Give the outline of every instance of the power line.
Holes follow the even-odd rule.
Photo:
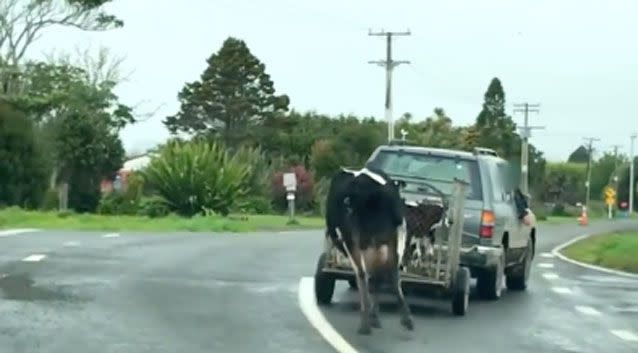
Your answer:
[[[540,104],[530,104],[526,102],[519,104],[514,104],[515,107],[514,112],[520,112],[524,113],[524,123],[523,127],[519,127],[522,136],[521,157],[521,191],[525,194],[529,194],[529,182],[528,178],[529,162],[529,139],[531,136],[531,131],[535,129],[544,129],[544,126],[529,126],[529,112],[534,112],[539,113]]]
[[[391,86],[392,86],[392,72],[395,67],[401,64],[408,64],[411,62],[404,60],[392,60],[392,36],[406,36],[411,35],[411,31],[399,32],[387,32],[383,30],[380,32],[373,32],[369,30],[368,36],[386,36],[386,59],[384,60],[369,61],[370,64],[376,64],[385,68],[386,72],[386,83],[385,106],[385,117],[388,123],[388,141],[394,140],[394,121],[392,115]]]

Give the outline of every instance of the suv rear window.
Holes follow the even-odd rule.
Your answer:
[[[459,159],[445,156],[408,152],[402,152],[383,150],[378,153],[374,159],[369,162],[369,165],[380,169],[387,173],[391,177],[422,179],[431,184],[446,194],[451,195],[453,186],[452,181],[456,178],[466,181],[470,184],[466,190],[466,198],[473,200],[482,200],[482,193],[477,160]]]

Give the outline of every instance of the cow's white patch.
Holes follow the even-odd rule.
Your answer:
[[[378,183],[382,185],[384,185],[387,183],[386,179],[381,176],[380,175],[373,172],[364,167],[364,168],[358,171],[352,170],[345,168],[340,168],[345,172],[353,174],[356,177],[360,175],[361,174],[365,174],[367,175]]]
[[[379,249],[378,254],[380,263],[384,264],[388,261],[389,255],[389,249],[387,245],[382,245]]]

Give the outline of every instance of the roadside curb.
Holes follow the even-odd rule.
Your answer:
[[[552,249],[551,253],[562,260],[581,267],[606,273],[635,279],[638,279],[638,274],[608,268],[585,263],[569,258],[561,253],[560,251],[565,248],[579,241],[587,238],[593,235],[591,234],[584,234],[586,235],[579,236],[559,245]]]

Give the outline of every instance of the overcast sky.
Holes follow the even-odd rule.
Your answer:
[[[532,140],[551,160],[562,160],[588,136],[601,138],[595,145],[602,150],[610,150],[613,144],[622,144],[621,152],[628,152],[630,131],[638,131],[638,20],[638,1],[510,0],[454,1],[294,0],[183,0],[179,2],[172,0],[116,0],[108,8],[126,22],[124,28],[104,33],[83,33],[68,28],[48,31],[31,53],[33,57],[50,48],[71,49],[76,45],[106,46],[126,58],[122,69],[134,72],[116,91],[129,104],[145,102],[140,108],[148,110],[163,105],[156,115],[147,121],[126,128],[121,134],[127,150],[143,150],[167,138],[169,134],[160,121],[178,110],[176,95],[185,82],[196,80],[206,66],[206,58],[219,49],[225,38],[234,36],[245,40],[253,53],[264,62],[278,93],[287,93],[295,110],[316,110],[331,114],[350,113],[383,117],[384,73],[382,68],[366,62],[385,58],[385,43],[382,37],[368,36],[368,29],[401,31],[409,28],[413,35],[394,39],[394,59],[411,61],[411,65],[401,65],[395,71],[393,89],[394,117],[410,111],[418,120],[430,115],[434,107],[443,107],[456,124],[466,125],[472,122],[480,111],[484,92],[493,76],[501,79],[505,90],[508,113],[512,114],[512,104],[525,101],[542,104],[540,114],[531,115],[531,124],[545,126],[547,130],[534,132]],[[514,114],[515,122],[522,123],[522,115]]]

